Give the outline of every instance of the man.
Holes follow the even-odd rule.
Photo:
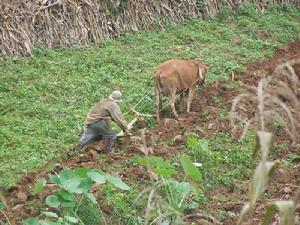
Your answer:
[[[78,145],[77,145],[75,149],[78,150],[82,148],[90,141],[94,139],[99,136],[103,137],[106,143],[106,149],[107,153],[111,152],[115,144],[116,140],[116,136],[115,132],[111,128],[111,119],[118,124],[118,125],[123,131],[129,135],[131,135],[124,120],[118,103],[121,102],[122,95],[120,91],[113,91],[111,95],[107,98],[97,103],[89,112],[86,117],[85,123],[86,127]]]

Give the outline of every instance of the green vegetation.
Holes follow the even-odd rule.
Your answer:
[[[156,176],[155,181],[152,181],[150,186],[145,189],[137,198],[138,201],[142,200],[141,202],[147,205],[145,219],[145,224],[152,224],[157,221],[161,221],[165,224],[182,224],[183,220],[181,217],[185,211],[197,208],[200,205],[192,199],[190,195],[197,192],[197,189],[190,183],[185,181],[187,179],[197,181],[201,181],[202,177],[201,173],[193,163],[189,156],[184,154],[180,157],[181,169],[176,170],[169,160],[164,160],[160,157],[154,156],[142,158],[138,162],[150,171]],[[184,181],[180,182],[170,177],[176,173],[182,173]]]
[[[194,161],[201,163],[200,169],[203,175],[203,189],[209,189],[214,188],[219,184],[229,185],[232,183],[238,183],[237,180],[248,180],[252,166],[251,163],[251,156],[253,148],[255,144],[255,137],[253,134],[249,134],[243,139],[241,143],[237,143],[231,135],[227,133],[219,133],[209,140],[203,139],[198,139],[195,134],[188,134],[187,145],[192,152],[192,156],[194,157]]]
[[[170,165],[170,161],[165,161],[159,157],[146,157],[139,160],[141,164],[148,168],[156,168],[152,171],[159,177],[158,181],[152,184],[153,186],[144,191],[139,194],[138,188],[132,189],[119,178],[105,173],[99,169],[79,168],[72,170],[68,169],[64,169],[58,174],[54,171],[55,175],[49,175],[50,182],[56,187],[56,191],[45,198],[45,206],[39,206],[41,213],[37,218],[28,218],[22,222],[25,225],[37,225],[48,224],[57,225],[80,224],[87,224],[91,225],[96,224],[133,224],[141,224],[141,219],[137,215],[149,202],[153,202],[153,206],[149,211],[150,214],[144,218],[147,220],[160,218],[166,221],[172,221],[177,225],[181,214],[186,210],[191,210],[196,208],[200,205],[189,198],[190,193],[195,192],[195,188],[188,182],[179,182],[170,178],[173,172],[177,172]],[[185,176],[198,181],[201,176],[200,172],[187,155],[182,155],[180,160]],[[111,221],[107,221],[96,197],[100,192],[104,194],[105,203],[112,207],[111,214]],[[46,179],[42,178],[37,181],[33,190],[33,194],[38,194],[42,192],[46,184]],[[149,193],[148,201],[141,199],[148,195]],[[158,168],[160,163],[162,163],[161,168]],[[119,190],[127,191],[126,194]],[[48,207],[46,211],[41,209]],[[4,209],[4,205],[0,206]],[[138,199],[138,202],[133,200]]]
[[[100,99],[106,96],[114,89],[120,89],[124,95],[123,108],[125,112],[153,87],[152,77],[156,66],[165,60],[172,58],[199,58],[209,65],[208,82],[218,79],[225,79],[233,72],[243,71],[247,62],[271,56],[274,49],[300,37],[300,9],[284,7],[276,7],[263,15],[252,7],[248,6],[239,10],[236,15],[227,10],[214,19],[207,21],[195,18],[175,26],[171,22],[166,30],[148,31],[133,34],[114,40],[109,40],[99,45],[92,45],[85,48],[79,48],[44,50],[37,47],[34,51],[36,57],[30,58],[11,58],[0,61],[0,74],[1,78],[0,89],[1,126],[0,135],[1,144],[0,151],[0,186],[7,188],[15,184],[21,174],[39,168],[51,159],[56,159],[65,155],[66,151],[76,143],[83,126],[84,117],[88,110]],[[154,113],[154,98],[150,97],[137,107],[138,112]],[[126,115],[126,120],[131,119],[130,115]]]
[[[125,193],[123,193],[119,192],[116,188],[111,185],[108,185],[103,188],[102,192],[105,197],[105,203],[108,205],[112,207],[110,221],[108,221],[108,224],[121,224],[132,225],[141,224],[141,222],[142,218],[138,216],[140,212],[141,214],[142,212],[141,216],[143,216],[143,212],[144,206],[138,206],[134,204],[133,203],[135,199],[138,195],[140,191],[140,187],[135,186],[131,186],[131,189]]]
[[[51,211],[53,210],[42,211],[40,217],[46,217],[46,220],[43,221],[36,218],[27,218],[24,222],[25,225],[31,225],[48,224],[48,221],[52,221],[52,225],[65,225],[74,223],[85,224],[97,224],[102,223],[106,224],[106,221],[101,210],[97,199],[92,191],[92,185],[97,183],[97,188],[99,188],[105,184],[108,183],[122,190],[128,191],[131,188],[118,177],[115,177],[105,173],[101,169],[78,168],[73,170],[67,169],[62,170],[58,175],[49,175],[49,180],[56,186],[56,192],[48,196],[45,200],[45,204],[49,207],[57,210]],[[42,192],[45,185],[45,179],[40,179],[36,184],[34,190],[35,194]]]

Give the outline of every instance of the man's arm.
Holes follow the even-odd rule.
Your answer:
[[[122,113],[118,105],[116,105],[110,109],[110,113],[112,118],[120,127],[123,131],[128,132],[129,132],[128,129],[127,124],[123,118]]]

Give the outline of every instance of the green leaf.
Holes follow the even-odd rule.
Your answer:
[[[60,206],[63,208],[72,208],[76,206],[76,200],[73,193],[71,193],[66,190],[59,190],[56,194],[60,203]]]
[[[61,207],[64,208],[73,208],[78,204],[74,201],[64,201],[66,202],[61,202]]]
[[[66,225],[61,223],[59,221],[57,222],[47,221],[43,221],[39,220],[39,224],[42,225]]]
[[[67,191],[68,190],[60,189],[61,190],[57,191],[56,195],[58,196],[59,200],[59,201],[63,202],[61,201],[66,201],[70,202],[71,201],[75,201],[75,199],[74,194]]]
[[[53,195],[51,195],[47,197],[46,200],[45,199],[47,205],[54,208],[58,208],[60,204],[60,201],[59,201],[57,196]]]
[[[0,209],[4,209],[5,207],[4,203],[2,202],[0,202]]]
[[[74,217],[68,216],[64,216],[64,218],[68,221],[72,223],[78,223],[78,219]]]
[[[169,225],[170,223],[168,219],[166,217],[162,224],[163,225]]]
[[[199,207],[199,203],[198,203],[194,201],[193,202],[187,205],[186,208],[191,209],[189,210],[197,209]]]
[[[200,171],[198,169],[193,163],[190,158],[190,157],[184,154],[181,158],[180,161],[186,175],[191,178],[197,181],[203,180],[202,179],[202,175]]]
[[[23,225],[40,225],[39,221],[35,218],[29,218],[23,221]]]
[[[207,152],[209,151],[209,141],[205,139],[201,139],[203,140],[198,140],[199,146],[200,146],[202,151]]]
[[[150,157],[145,157],[141,159],[139,159],[139,163],[149,169],[151,169],[151,170],[159,175],[167,177],[169,177],[174,174],[176,173],[173,166],[170,161],[166,160],[164,161],[162,157],[152,156]]]
[[[146,157],[139,159],[139,163],[144,166],[147,167],[153,166],[157,166],[161,165],[164,161],[163,161],[162,157],[156,156],[149,156],[151,157]]]
[[[173,175],[173,173],[174,175],[176,171],[173,169],[166,169],[160,168],[156,168],[152,171],[164,177],[169,177]]]
[[[73,176],[73,172],[69,169],[65,169],[61,171],[59,175],[60,183],[62,183],[66,181],[67,180],[71,179]]]
[[[42,211],[42,214],[48,217],[54,218],[58,218],[58,215],[56,213],[47,211]]]
[[[193,149],[197,146],[198,142],[197,138],[193,135],[189,135],[187,138],[187,146],[192,149]]]
[[[116,177],[115,177],[108,175],[107,178],[108,181],[115,186],[123,190],[130,190],[130,187],[121,180],[120,178]]]
[[[182,182],[178,184],[178,188],[180,189],[183,194],[187,195],[191,192],[192,188],[192,185],[190,183],[186,182]]]
[[[100,169],[96,168],[92,169],[91,168],[91,172],[96,172],[102,175],[106,175],[106,173]]]
[[[300,155],[294,154],[290,156],[289,157],[289,161],[291,162],[300,161]]]
[[[39,178],[41,179],[37,179],[39,180],[37,181],[33,190],[33,195],[36,195],[42,192],[43,189],[46,184],[46,180],[43,178]]]
[[[89,177],[95,182],[99,184],[103,184],[105,183],[107,178],[106,175],[101,175],[100,173],[94,172],[88,172],[87,175]]]
[[[58,176],[54,175],[49,175],[49,179],[53,184],[60,185],[61,184],[60,179]]]
[[[87,168],[76,168],[74,171],[74,175],[75,175],[81,178],[88,178],[87,173],[92,171],[91,169]]]
[[[92,193],[88,193],[86,196],[89,198],[92,203],[97,204],[97,201],[95,197]]]
[[[77,177],[73,178],[66,180],[63,182],[62,183],[63,187],[68,191],[72,193],[75,193],[80,184],[82,179]]]
[[[86,193],[90,190],[93,183],[91,179],[89,178],[85,179],[82,179],[80,184],[76,190],[75,193],[80,194],[82,193]]]

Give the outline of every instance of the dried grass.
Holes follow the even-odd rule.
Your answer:
[[[190,17],[199,17],[206,18],[215,15],[222,7],[226,5],[234,8],[246,2],[252,2],[258,5],[259,8],[264,8],[267,2],[272,2],[292,4],[299,4],[297,0],[275,0],[271,1],[251,0],[178,0],[171,1],[167,0],[152,1],[138,0],[48,0],[1,0],[0,5],[0,56],[15,55],[32,55],[32,51],[33,47],[53,48],[51,47],[78,45],[84,46],[92,42],[98,43],[106,39],[118,36],[126,32],[152,28],[162,26],[170,20],[176,23],[184,20]]]

